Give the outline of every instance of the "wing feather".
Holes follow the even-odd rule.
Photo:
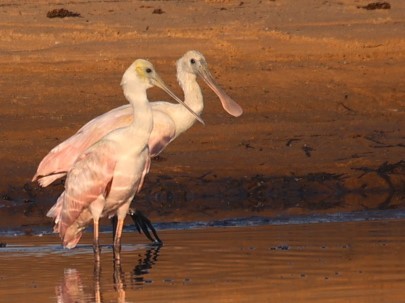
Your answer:
[[[114,156],[116,153],[114,146],[107,142],[101,141],[95,145],[86,152],[80,156],[74,164],[73,168],[69,172],[65,184],[65,190],[63,194],[63,200],[58,222],[59,225],[58,230],[62,238],[67,228],[75,222],[82,212],[90,206],[90,204],[101,196],[105,196],[113,179],[114,170],[116,163]]]
[[[149,138],[148,144],[149,148],[149,153],[152,158],[160,154],[166,147],[175,137],[176,133],[176,125],[174,121],[164,112],[160,111],[155,108],[153,112],[153,128]]]
[[[77,159],[83,152],[110,132],[118,128],[124,127],[130,124],[133,118],[132,115],[132,108],[128,105],[123,105],[93,119],[86,124],[75,134],[51,150],[43,159],[39,165],[36,173],[32,181],[34,181],[38,179],[41,186],[46,187],[57,179],[64,176],[71,168]]]
[[[75,134],[51,150],[43,159],[39,165],[36,173],[32,180],[33,181],[37,180],[41,186],[45,187],[65,175],[71,168],[78,157],[87,149],[111,131],[129,125],[133,118],[131,105],[123,105],[93,119],[86,124]],[[159,155],[166,147],[170,142],[176,138],[176,123],[166,111],[174,105],[166,102],[152,102],[153,114],[154,120],[153,129],[148,144],[151,157]]]

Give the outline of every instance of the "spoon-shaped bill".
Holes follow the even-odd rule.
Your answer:
[[[199,74],[202,78],[207,84],[214,92],[219,98],[221,102],[224,109],[231,115],[238,117],[243,113],[243,111],[240,105],[234,101],[231,97],[227,95],[223,89],[218,85],[206,67],[202,65],[199,70]]]
[[[188,111],[195,116],[198,121],[204,125],[205,125],[205,123],[199,115],[194,112],[191,108],[176,96],[166,85],[160,77],[156,74],[154,78],[153,79],[153,84],[162,89],[163,90],[175,100],[179,103],[183,105]]]

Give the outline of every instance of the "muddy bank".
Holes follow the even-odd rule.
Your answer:
[[[217,219],[256,216],[268,217],[339,213],[359,211],[404,209],[404,183],[403,176],[405,169],[404,161],[392,164],[383,164],[377,168],[359,167],[352,169],[358,173],[355,177],[342,174],[314,173],[306,175],[272,176],[257,175],[238,179],[231,177],[221,177],[210,171],[202,175],[191,177],[185,174],[163,175],[150,174],[146,180],[144,189],[134,200],[133,206],[145,213],[156,222],[211,221]],[[2,194],[0,212],[3,218],[0,228],[11,228],[20,226],[22,221],[26,226],[26,230],[29,234],[32,227],[51,224],[50,220],[44,217],[63,189],[63,180],[45,189],[27,182],[22,189],[16,189]]]
[[[63,188],[60,184],[48,189],[41,189],[29,182],[40,160],[53,147],[71,135],[89,120],[110,109],[125,103],[119,83],[124,70],[136,58],[143,57],[151,60],[167,83],[181,96],[174,75],[174,62],[188,50],[197,49],[204,53],[212,72],[222,86],[244,109],[244,114],[237,119],[226,116],[212,92],[202,83],[205,101],[204,118],[207,126],[196,125],[170,145],[153,165],[136,205],[157,221],[196,219],[260,213],[266,215],[286,213],[326,212],[372,209],[403,208],[404,185],[405,93],[403,82],[405,63],[404,17],[405,3],[391,0],[389,9],[364,9],[368,2],[341,1],[337,3],[310,1],[256,1],[207,1],[196,3],[164,1],[142,2],[89,2],[50,4],[46,0],[34,3],[12,3],[0,6],[0,86],[0,154],[2,166],[0,173],[0,211],[3,225],[49,224],[44,215]],[[48,18],[47,13],[63,7],[81,17],[61,18]],[[150,89],[149,100],[169,100],[162,92]]]

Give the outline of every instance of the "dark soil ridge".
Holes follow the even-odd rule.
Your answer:
[[[405,160],[394,163],[385,162],[376,168],[364,167],[352,167],[352,174],[310,173],[305,175],[267,176],[258,174],[244,177],[219,176],[214,172],[210,171],[198,176],[193,176],[182,174],[170,175],[148,175],[143,189],[136,198],[134,206],[156,221],[162,222],[196,220],[236,217],[241,214],[266,215],[314,213],[327,213],[345,211],[378,210],[405,208]],[[27,183],[21,188],[11,186],[7,192],[0,193],[0,213],[4,219],[0,224],[0,228],[24,225],[47,225],[53,223],[45,216],[48,210],[56,200],[63,188],[63,180],[47,188],[41,188],[33,183]]]

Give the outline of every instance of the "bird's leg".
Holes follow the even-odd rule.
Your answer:
[[[121,243],[122,230],[123,228],[124,218],[118,218],[117,224],[116,227],[114,242],[114,258],[115,262],[120,262]]]
[[[101,271],[100,262],[95,262],[94,267],[93,275],[94,283],[95,301],[96,303],[100,303],[101,302],[101,298],[100,281]]]
[[[101,249],[99,243],[99,219],[102,213],[103,208],[105,203],[105,199],[103,195],[101,195],[91,203],[89,207],[89,210],[93,218],[93,247],[95,259],[96,262],[100,262],[100,257]]]
[[[99,238],[99,223],[98,219],[94,219],[94,226],[93,243],[93,247],[95,259],[96,262],[100,262],[100,253]]]
[[[112,226],[113,238],[113,242],[114,240],[116,235],[116,231],[117,223],[118,220],[116,215],[115,215],[110,219]]]
[[[118,298],[117,302],[126,302],[125,299],[125,276],[122,270],[121,264],[116,262],[114,264],[114,272],[113,279],[115,287],[116,290],[118,294]]]

